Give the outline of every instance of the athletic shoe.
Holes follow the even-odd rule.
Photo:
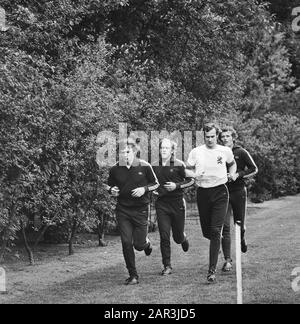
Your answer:
[[[230,272],[232,269],[232,262],[230,261],[226,261],[223,266],[222,269],[223,272]]]
[[[183,251],[186,252],[189,250],[189,242],[187,238],[185,238],[185,241],[181,244],[182,246]]]
[[[166,266],[161,273],[161,275],[165,276],[166,275],[170,275],[172,272],[172,268],[170,266]]]
[[[241,249],[242,253],[246,253],[248,249],[247,244],[245,239],[244,237],[241,241]]]
[[[216,271],[212,270],[209,270],[208,273],[207,278],[207,282],[210,284],[215,282],[216,280],[216,274],[215,276]]]
[[[134,276],[130,276],[127,280],[126,278],[125,285],[134,285],[139,284],[139,282],[138,277]]]
[[[153,248],[152,247],[151,242],[149,242],[148,245],[144,250],[144,251],[146,255],[146,256],[150,256],[152,252]]]

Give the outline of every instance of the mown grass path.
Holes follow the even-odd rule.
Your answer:
[[[138,303],[157,304],[179,304],[236,303],[235,271],[229,274],[222,274],[220,270],[223,260],[221,254],[219,260],[218,282],[213,285],[207,285],[205,280],[208,258],[208,241],[203,239],[197,217],[187,220],[186,231],[189,237],[191,247],[188,253],[184,253],[179,245],[172,243],[172,256],[174,273],[167,277],[160,276],[161,266],[161,257],[159,247],[159,237],[157,232],[149,234],[155,246],[153,253],[149,258],[141,252],[135,254],[140,278],[140,284],[133,287],[124,286],[123,282],[128,277],[121,252],[119,237],[110,237],[109,245],[104,248],[79,246],[75,255],[70,257],[66,256],[66,249],[59,247],[47,247],[48,258],[39,261],[35,267],[30,267],[20,262],[6,266],[8,285],[8,295],[0,295],[0,303],[90,303],[113,304],[134,304]],[[300,195],[270,201],[262,204],[249,206],[247,228],[247,235],[249,246],[249,252],[243,256],[243,275],[244,303],[300,303],[300,294],[293,291],[290,283],[294,279],[291,275],[293,269],[300,266],[300,219],[299,215],[300,205]]]

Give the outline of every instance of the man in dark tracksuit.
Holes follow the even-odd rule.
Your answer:
[[[164,275],[172,274],[171,257],[170,234],[172,228],[173,239],[177,244],[181,244],[184,251],[188,251],[189,247],[189,243],[184,231],[186,214],[186,208],[183,196],[183,189],[189,187],[194,184],[194,180],[185,176],[185,164],[181,161],[175,158],[175,143],[165,137],[160,143],[160,158],[159,163],[154,163],[153,169],[158,179],[160,186],[157,191],[158,197],[155,204],[160,236],[160,244],[163,264],[164,268],[161,274]]]
[[[235,131],[232,127],[223,128],[220,135],[220,139],[223,145],[232,148],[235,160],[237,164],[237,169],[236,180],[232,181],[230,178],[227,185],[229,190],[230,197],[229,202],[229,206],[223,229],[222,247],[225,260],[223,267],[223,271],[229,271],[232,269],[231,248],[230,219],[232,209],[234,222],[241,221],[241,251],[246,254],[247,250],[247,246],[245,238],[245,222],[247,203],[247,191],[245,183],[245,180],[255,175],[259,171],[254,161],[249,152],[240,146],[235,144],[235,141],[237,136]]]
[[[137,148],[135,141],[128,141],[121,150],[122,155],[119,163],[110,169],[108,184],[110,193],[117,198],[116,214],[119,227],[121,234],[121,238],[125,262],[129,273],[129,277],[124,284],[131,285],[139,283],[139,277],[136,269],[134,248],[139,251],[145,251],[145,255],[150,255],[152,251],[152,247],[148,237],[148,206],[150,202],[149,192],[156,190],[159,186],[157,179],[150,164],[136,157]]]

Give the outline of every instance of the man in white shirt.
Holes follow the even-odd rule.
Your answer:
[[[221,242],[221,235],[228,207],[229,195],[226,184],[229,177],[234,180],[236,176],[236,164],[233,153],[231,149],[217,144],[217,140],[220,132],[219,128],[214,124],[205,124],[203,131],[204,135],[205,145],[199,146],[191,151],[188,158],[187,164],[186,177],[195,177],[197,189],[197,201],[201,226],[204,237],[210,240],[209,268],[207,280],[210,284],[216,280],[216,269]]]

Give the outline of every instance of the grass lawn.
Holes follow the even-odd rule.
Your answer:
[[[188,253],[184,253],[181,248],[172,241],[172,260],[174,271],[172,275],[165,277],[160,276],[161,262],[158,232],[151,233],[150,237],[155,247],[150,257],[146,257],[143,252],[136,252],[136,260],[140,278],[140,284],[136,286],[124,286],[123,282],[127,277],[127,272],[124,264],[119,237],[107,237],[109,245],[103,248],[96,247],[96,239],[85,245],[76,246],[76,255],[67,256],[67,246],[41,246],[36,254],[37,264],[31,268],[22,258],[6,264],[8,294],[0,295],[0,304],[11,303],[81,303],[126,304],[146,303],[151,304],[224,304],[236,304],[236,290],[235,271],[229,274],[222,274],[220,270],[223,263],[222,254],[219,259],[217,283],[209,286],[205,281],[208,264],[208,241],[202,238],[198,217],[192,217],[187,220],[186,232],[189,237],[191,247]],[[291,287],[291,281],[296,278],[291,276],[293,269],[300,266],[300,222],[299,217],[300,195],[248,206],[247,233],[249,252],[242,256],[244,303],[300,303],[300,292],[294,292]]]

